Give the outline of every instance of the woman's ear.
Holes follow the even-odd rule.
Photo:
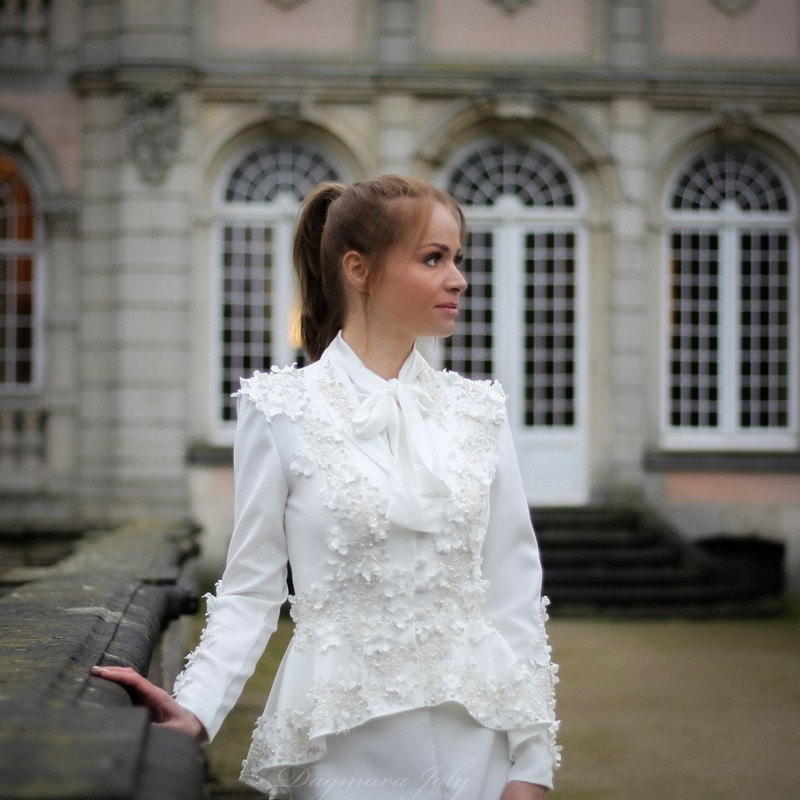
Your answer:
[[[343,257],[342,264],[342,268],[346,284],[362,294],[366,293],[368,285],[369,267],[367,260],[359,252],[350,250]]]

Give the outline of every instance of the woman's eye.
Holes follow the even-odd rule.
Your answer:
[[[464,254],[459,252],[454,257],[453,261],[455,266],[459,268],[463,265],[464,261]]]
[[[432,267],[437,266],[442,256],[438,253],[432,253],[425,257],[424,262],[427,266],[431,266]]]

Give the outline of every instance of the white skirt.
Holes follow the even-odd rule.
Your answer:
[[[305,767],[292,768],[291,800],[498,800],[507,782],[510,766],[506,732],[493,731],[480,725],[459,704],[449,703],[431,708],[417,709],[371,720],[347,733],[326,737],[327,755],[321,760]]]

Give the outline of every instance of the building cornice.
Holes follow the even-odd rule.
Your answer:
[[[479,96],[496,93],[549,93],[560,98],[581,99],[605,99],[622,96],[646,97],[654,107],[675,108],[713,107],[726,98],[738,100],[757,100],[763,110],[799,111],[798,74],[718,73],[689,74],[672,71],[624,72],[594,69],[582,70],[478,70],[442,67],[398,69],[359,67],[319,67],[307,65],[263,65],[258,71],[248,74],[238,70],[210,68],[204,72],[199,88],[204,98],[213,101],[258,101],[274,93],[303,95],[309,94],[329,102],[365,102],[379,93],[406,93],[421,97]]]
[[[100,94],[149,85],[167,85],[177,88],[189,88],[197,86],[202,80],[203,72],[191,65],[161,64],[157,63],[131,64],[121,63],[100,69],[85,69],[77,71],[72,78],[72,84],[78,95]]]

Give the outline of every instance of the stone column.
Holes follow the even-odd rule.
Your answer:
[[[612,404],[612,454],[614,490],[618,493],[636,493],[641,483],[641,464],[647,427],[646,404],[649,395],[648,384],[651,371],[648,361],[650,338],[656,334],[657,309],[652,309],[647,301],[651,274],[658,266],[648,260],[646,203],[649,190],[647,163],[648,108],[643,100],[624,98],[611,101],[611,143],[622,181],[623,195],[613,212],[613,256],[611,298],[612,332],[611,388]]]
[[[48,312],[45,332],[47,360],[45,377],[48,402],[48,421],[46,432],[45,451],[47,455],[46,489],[52,513],[73,514],[76,509],[75,500],[77,455],[77,403],[79,387],[78,340],[78,324],[79,296],[77,276],[78,270],[78,210],[73,198],[49,198],[44,202],[43,215],[48,245],[47,260],[48,268]]]
[[[85,70],[77,81],[84,95],[84,184],[81,403],[81,491],[83,512],[118,517],[141,513],[175,515],[189,512],[185,455],[189,394],[191,210],[193,202],[193,136],[195,76],[190,64],[193,5],[185,0],[138,1],[86,2]]]

